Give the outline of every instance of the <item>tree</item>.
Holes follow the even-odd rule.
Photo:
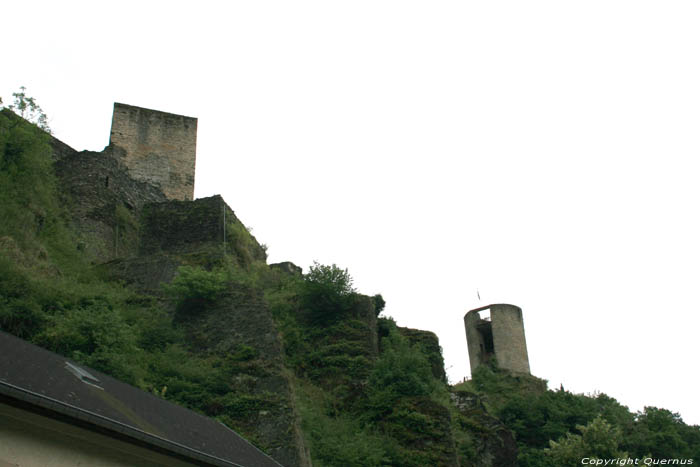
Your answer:
[[[310,313],[311,320],[315,322],[327,322],[340,315],[349,308],[352,302],[351,298],[355,291],[352,285],[352,279],[347,269],[342,269],[334,264],[330,266],[314,262],[309,271],[304,277],[304,284],[301,295],[303,307]]]
[[[326,265],[322,265],[315,261],[310,268],[309,273],[305,275],[305,280],[309,283],[322,287],[330,293],[340,296],[347,296],[355,291],[352,285],[353,281],[347,269],[342,269],[334,264],[330,266]]]
[[[622,440],[621,429],[610,424],[599,416],[585,426],[579,424],[576,428],[582,433],[580,435],[570,433],[556,441],[550,441],[550,447],[544,451],[552,458],[557,466],[574,466],[581,465],[582,459],[607,459],[618,458],[623,459],[627,458],[627,454],[618,447]]]
[[[645,407],[643,412],[637,412],[637,419],[628,441],[631,451],[640,456],[649,453],[656,458],[667,458],[682,457],[689,454],[689,447],[681,434],[686,427],[679,414],[667,410],[654,407]]]
[[[48,118],[40,106],[36,102],[35,98],[26,95],[26,87],[21,86],[19,92],[13,93],[14,103],[7,107],[24,119],[36,125],[40,128],[48,133],[52,133],[48,124]],[[2,103],[2,99],[0,99],[0,106]]]

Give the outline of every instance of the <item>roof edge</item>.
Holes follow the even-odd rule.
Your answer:
[[[197,450],[135,428],[128,425],[57,400],[22,388],[0,380],[0,395],[17,400],[34,407],[58,414],[65,421],[85,428],[85,425],[93,425],[99,427],[104,434],[151,449],[155,447],[162,451],[190,461],[205,462],[210,466],[223,467],[246,467],[241,465]]]

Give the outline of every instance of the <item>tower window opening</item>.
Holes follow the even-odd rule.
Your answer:
[[[481,356],[480,361],[485,362],[493,356],[495,352],[494,345],[493,335],[492,330],[492,325],[490,321],[484,320],[482,319],[477,328],[481,338],[480,346],[481,352]]]

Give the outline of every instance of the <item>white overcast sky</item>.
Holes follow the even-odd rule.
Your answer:
[[[100,150],[108,144],[112,107],[115,101],[199,118],[195,197],[220,194],[269,251],[269,262],[289,260],[307,269],[313,260],[348,268],[360,292],[385,296],[387,313],[403,326],[431,330],[439,336],[451,382],[470,375],[462,316],[470,309],[488,303],[508,302],[522,307],[532,373],[575,392],[603,391],[636,411],[649,404],[680,412],[686,422],[700,424],[700,405],[697,401],[700,258],[699,174],[700,130],[700,4],[696,1],[488,1],[482,2],[325,0],[270,2],[4,2],[0,91],[5,100],[22,84],[42,104],[57,137],[77,149]]]

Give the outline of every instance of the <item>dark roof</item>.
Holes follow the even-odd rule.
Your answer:
[[[278,463],[221,423],[174,404],[47,350],[0,331],[0,397],[5,401],[124,440],[162,452],[168,453],[201,465],[257,467],[281,467]]]

